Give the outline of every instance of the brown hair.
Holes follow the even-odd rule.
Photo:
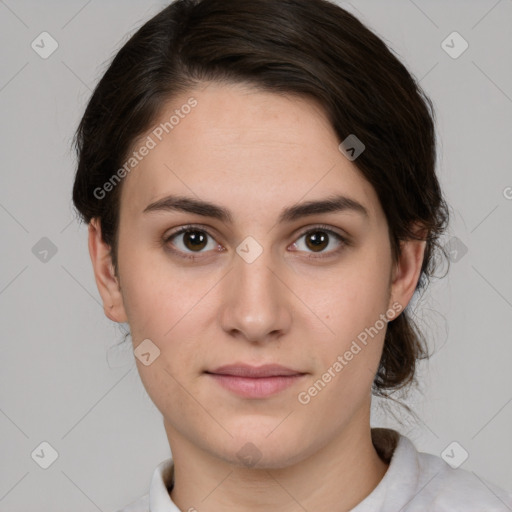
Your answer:
[[[74,143],[79,159],[73,190],[73,202],[82,219],[88,224],[92,218],[99,218],[104,242],[110,246],[113,266],[117,275],[117,244],[121,183],[102,200],[93,192],[102,187],[123,164],[137,139],[152,126],[162,107],[171,98],[203,82],[248,83],[275,93],[305,95],[319,101],[341,141],[354,133],[367,147],[354,163],[376,192],[387,219],[394,262],[400,255],[400,240],[418,239],[412,228],[417,221],[425,228],[426,250],[417,289],[425,287],[435,268],[434,249],[442,249],[437,240],[448,224],[448,210],[435,173],[436,149],[433,106],[416,81],[384,42],[349,12],[325,0],[177,0],[144,24],[118,52],[94,91],[76,132]],[[389,396],[387,390],[397,390],[414,381],[417,359],[428,357],[424,339],[406,310],[388,324],[381,361],[373,386],[374,395]]]

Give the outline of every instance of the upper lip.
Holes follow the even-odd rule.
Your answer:
[[[280,376],[299,375],[305,373],[276,364],[267,364],[258,367],[244,364],[232,364],[230,365],[225,365],[217,368],[211,371],[206,371],[206,373],[258,378],[258,377],[263,377]]]

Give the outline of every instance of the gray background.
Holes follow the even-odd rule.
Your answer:
[[[87,228],[74,219],[71,197],[75,160],[70,140],[93,88],[116,51],[140,25],[167,4],[162,1],[0,1],[0,112],[1,168],[0,217],[2,247],[0,271],[0,303],[3,351],[0,360],[0,430],[1,436],[0,511],[113,511],[146,492],[155,465],[170,455],[160,416],[140,383],[132,352],[114,347],[123,332],[104,316],[87,249]],[[439,455],[454,440],[470,454],[463,467],[507,489],[512,490],[512,337],[512,187],[512,82],[512,0],[450,1],[355,1],[341,3],[388,42],[418,79],[437,109],[440,145],[439,174],[452,208],[452,224],[445,242],[452,244],[454,262],[447,278],[434,282],[415,310],[436,354],[420,371],[421,387],[406,400],[419,416],[417,420],[401,415],[402,426],[376,402],[372,424],[393,426],[409,436],[420,450]],[[43,30],[49,32],[60,46],[48,59],[42,59],[30,46]],[[440,45],[452,31],[460,32],[470,47],[455,60]],[[45,440],[58,452],[58,459],[47,469],[42,469],[30,455]],[[36,255],[43,236],[51,240],[58,252],[42,261]]]

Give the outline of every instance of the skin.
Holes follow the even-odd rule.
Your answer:
[[[144,387],[162,414],[175,465],[175,484],[170,496],[181,510],[221,511],[257,511],[350,510],[374,490],[388,468],[371,443],[370,421],[371,387],[383,348],[385,327],[306,405],[300,403],[296,396],[318,380],[365,328],[372,326],[394,303],[406,308],[418,280],[426,242],[405,241],[399,261],[393,264],[387,222],[374,189],[338,148],[339,141],[321,108],[313,100],[261,91],[249,86],[208,83],[176,98],[162,109],[161,123],[193,95],[199,104],[124,179],[121,199],[118,276],[114,275],[109,253],[95,218],[89,225],[89,248],[97,284],[109,319],[130,324],[134,348],[149,338],[161,352],[149,367],[136,360]],[[235,361],[255,365],[274,362],[307,373],[297,384],[265,399],[245,399],[221,387],[203,372]],[[317,214],[279,225],[277,220],[282,208],[306,201],[324,199],[336,192],[360,202],[368,211],[368,219],[354,211]],[[180,211],[142,213],[147,205],[171,193],[206,200],[231,210],[233,224]],[[333,234],[318,253],[304,232],[323,223],[351,241],[343,246]],[[169,242],[162,241],[178,228],[192,223],[211,235],[199,253],[183,233]],[[263,253],[249,265],[235,250],[248,235],[261,245]],[[236,455],[247,442],[254,443],[260,457],[255,465],[246,464]],[[194,262],[171,253],[169,247],[199,257]]]

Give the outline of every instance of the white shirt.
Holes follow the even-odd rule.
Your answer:
[[[391,429],[372,428],[372,441],[380,456],[389,462],[389,466],[383,478],[370,494],[354,508],[350,512],[509,512],[512,512],[512,493],[499,488],[479,477],[474,473],[460,468],[454,469],[440,457],[418,451],[408,438]],[[170,497],[170,490],[173,484],[173,459],[169,458],[160,463],[154,471],[148,493],[118,512],[183,512],[173,502]]]

